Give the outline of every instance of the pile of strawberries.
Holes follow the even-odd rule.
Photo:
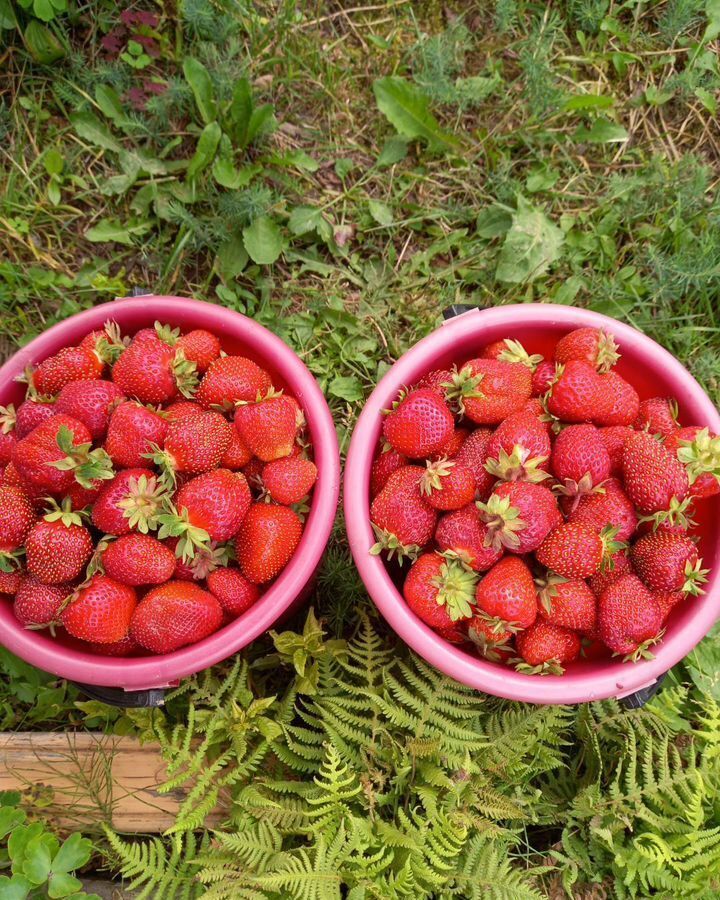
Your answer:
[[[69,635],[94,652],[114,656],[169,652],[203,639],[250,608],[292,557],[301,539],[306,501],[318,475],[303,434],[304,416],[296,400],[273,386],[270,375],[252,359],[223,353],[219,337],[201,328],[184,334],[159,324],[124,339],[113,322],[87,335],[78,346],[67,347],[26,373],[27,397],[17,408],[0,406],[0,593],[11,599],[16,617],[25,627]]]
[[[490,661],[510,663],[528,674],[559,674],[581,655],[593,659],[617,655],[633,661],[650,656],[672,610],[701,592],[706,576],[692,534],[694,505],[720,492],[720,438],[701,426],[679,427],[675,401],[658,396],[641,401],[634,387],[613,369],[619,356],[613,336],[601,330],[583,327],[564,335],[555,346],[552,360],[529,354],[518,341],[507,339],[490,344],[475,358],[452,370],[432,371],[401,396],[383,422],[384,443],[372,466],[371,518],[378,542],[371,551],[413,560],[404,582],[404,600],[420,619],[450,642],[468,645]]]

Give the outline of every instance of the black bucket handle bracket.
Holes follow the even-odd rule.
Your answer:
[[[442,314],[443,319],[447,321],[453,318],[468,312],[483,308],[477,305],[455,303],[443,309]]]
[[[118,688],[87,684],[78,682],[71,682],[84,694],[91,699],[100,701],[117,708],[156,708],[164,705],[166,691],[162,688],[155,688],[144,690],[128,691]]]
[[[667,673],[663,673],[651,684],[619,699],[620,704],[627,709],[640,709],[654,697],[660,689]]]

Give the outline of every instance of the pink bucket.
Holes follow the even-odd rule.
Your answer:
[[[382,423],[382,410],[389,407],[400,389],[415,382],[430,370],[466,361],[488,343],[510,336],[519,339],[530,353],[549,353],[554,341],[571,329],[584,326],[604,327],[616,336],[622,355],[617,371],[635,385],[642,398],[671,394],[679,400],[681,424],[701,424],[720,434],[720,415],[707,395],[683,366],[671,354],[637,330],[605,316],[581,309],[547,304],[528,304],[469,311],[449,320],[403,355],[382,379],[367,402],[354,430],[347,460],[344,481],[344,507],[351,550],[364,583],[383,616],[404,641],[431,664],[466,685],[499,697],[539,704],[564,704],[627,696],[648,689],[700,642],[720,616],[720,532],[716,524],[720,508],[719,497],[698,504],[700,552],[710,573],[705,594],[682,605],[669,620],[666,635],[655,649],[655,658],[634,664],[611,661],[584,661],[573,664],[563,676],[527,676],[501,665],[488,662],[443,640],[410,611],[383,560],[368,553],[375,540],[369,518],[369,479]]]
[[[13,380],[30,364],[36,364],[68,345],[76,344],[90,331],[101,328],[109,318],[117,322],[123,333],[132,333],[159,320],[185,330],[202,327],[219,334],[226,352],[250,356],[270,371],[276,386],[287,388],[298,400],[305,412],[319,474],[301,543],[288,566],[251,609],[218,632],[193,645],[162,656],[116,659],[94,655],[39,631],[27,631],[16,621],[10,603],[0,603],[0,642],[19,657],[51,673],[89,685],[109,686],[135,692],[164,687],[229,657],[261,635],[305,596],[322,556],[333,525],[339,493],[340,470],[338,444],[332,416],[318,384],[298,356],[277,336],[242,314],[209,303],[179,297],[146,295],[101,305],[67,319],[33,340],[0,368],[0,405],[22,402],[25,390]],[[151,705],[153,701],[140,700],[122,705]]]

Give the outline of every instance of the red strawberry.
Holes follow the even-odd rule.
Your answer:
[[[475,477],[477,497],[482,500],[487,499],[496,480],[494,476],[489,473],[485,467],[485,463],[487,459],[487,449],[493,434],[490,429],[479,428],[471,432],[454,458],[455,462],[467,466]]]
[[[373,498],[382,490],[390,476],[396,471],[406,465],[409,460],[391,448],[377,455],[372,465],[370,490],[371,498]]]
[[[262,480],[269,495],[275,502],[286,505],[297,503],[307,496],[315,483],[317,476],[317,468],[313,462],[300,456],[294,456],[284,458],[267,463],[264,467],[262,473]]]
[[[120,640],[115,642],[102,644],[90,643],[87,648],[91,653],[109,657],[123,658],[138,654],[142,650],[129,634]]]
[[[704,592],[699,586],[706,581],[707,570],[702,569],[696,545],[687,535],[655,533],[642,537],[631,549],[631,557],[636,573],[649,589],[655,592],[667,592],[682,591],[696,596]]]
[[[195,643],[214,633],[222,624],[223,612],[218,600],[209,592],[192,583],[181,581],[171,581],[149,591],[138,605],[132,617],[130,628],[130,636],[144,648],[158,654],[170,653],[184,646]]]
[[[641,658],[652,658],[649,647],[659,639],[661,632],[663,613],[654,596],[636,575],[629,574],[622,577],[609,586],[600,597],[598,609],[598,630],[600,638],[616,654],[621,654],[628,660],[636,661]]]
[[[606,529],[599,533],[595,529],[583,524],[566,522],[551,531],[536,551],[536,557],[539,562],[559,575],[573,579],[590,577],[599,571],[609,558],[623,546],[614,541],[615,529]]]
[[[460,563],[454,560],[448,560],[436,553],[421,554],[412,565],[404,582],[403,593],[409,608],[426,624],[433,628],[440,629],[451,628],[455,622],[469,618],[472,614],[472,605],[477,577]]]
[[[156,449],[153,459],[172,481],[176,472],[198,475],[217,468],[231,441],[232,427],[219,412],[203,410],[196,415],[187,416],[170,423],[164,441],[163,450]]]
[[[0,406],[0,466],[5,466],[10,462],[12,455],[12,451],[17,441],[16,424],[16,414],[14,406],[11,403],[8,407]]]
[[[599,433],[607,451],[610,459],[610,474],[614,476],[622,476],[622,461],[624,448],[626,440],[634,432],[629,426],[610,426],[600,428]]]
[[[94,526],[102,532],[118,536],[134,531],[144,533],[158,526],[158,516],[162,510],[166,495],[165,490],[155,473],[145,468],[124,469],[118,473],[113,480],[103,486],[98,495],[92,510],[92,519]]]
[[[654,594],[654,598],[661,611],[663,624],[667,620],[674,608],[685,599],[687,595],[681,591],[663,592]]]
[[[432,370],[417,383],[416,387],[421,390],[428,389],[433,391],[438,394],[444,399],[448,390],[452,386],[453,372],[448,369]]]
[[[617,528],[616,539],[621,542],[627,542],[637,529],[638,519],[634,506],[623,490],[618,480],[613,478],[605,481],[601,491],[583,496],[576,507],[568,516],[568,522],[583,524],[599,532],[609,526]]]
[[[237,428],[231,426],[230,433],[230,442],[220,462],[221,467],[233,470],[239,470],[249,463],[253,456],[252,452],[241,438]]]
[[[59,507],[55,503],[48,513],[28,533],[25,540],[27,568],[28,573],[44,583],[57,584],[74,581],[83,571],[93,552],[93,541],[90,532],[82,524],[81,515],[71,511],[69,501],[64,501],[63,506]]]
[[[547,621],[539,620],[526,630],[518,634],[516,640],[517,650],[524,662],[516,666],[518,671],[528,674],[542,674],[563,675],[564,665],[574,661],[578,658],[581,646],[580,639],[576,633]]]
[[[559,363],[563,364],[573,360],[581,360],[600,371],[605,372],[609,371],[619,358],[618,348],[613,336],[604,330],[591,327],[583,327],[568,333],[559,340],[555,348],[554,359]]]
[[[475,600],[477,607],[491,619],[500,621],[506,626],[510,624],[517,628],[527,628],[534,623],[537,614],[538,600],[532,575],[526,564],[517,557],[507,556],[499,560],[480,581],[477,586]]]
[[[136,592],[132,587],[122,584],[105,575],[96,574],[70,597],[68,604],[60,613],[60,621],[68,633],[79,639],[95,643],[113,643],[122,639],[127,635],[133,613],[137,604]]]
[[[178,400],[172,403],[163,410],[165,416],[169,423],[191,415],[195,415],[204,409],[196,402],[184,399]]]
[[[608,587],[625,575],[634,573],[628,550],[620,550],[611,557],[612,566],[608,565],[605,569],[598,572],[589,579],[588,583],[595,596],[599,598],[606,589]]]
[[[243,575],[250,581],[256,584],[265,584],[277,576],[285,567],[295,552],[302,535],[302,523],[294,511],[287,507],[254,502],[243,520],[235,540],[235,546],[238,563]]]
[[[130,343],[130,337],[123,338],[118,325],[112,321],[107,321],[102,330],[96,330],[87,334],[79,344],[80,348],[95,355],[103,364],[111,364],[117,359]]]
[[[166,402],[174,397],[178,391],[185,396],[190,396],[198,383],[194,364],[185,359],[183,353],[170,346],[157,334],[146,328],[136,334],[129,346],[119,357],[112,368],[112,380],[118,385],[125,395],[133,398],[144,404],[154,404]]]
[[[688,492],[689,486],[688,475],[682,463],[652,436],[645,432],[636,432],[627,439],[623,454],[623,474],[626,492],[640,513],[650,515],[669,509],[673,497],[682,502]]]
[[[25,437],[39,425],[56,415],[55,405],[54,401],[44,401],[32,398],[28,398],[18,407],[16,415],[16,436],[19,441]]]
[[[0,569],[0,594],[5,595],[12,595],[16,594],[25,575],[23,569],[17,569],[13,571],[7,572]]]
[[[248,402],[253,401],[260,395],[265,395],[273,386],[267,372],[251,360],[238,356],[225,356],[212,362],[202,380],[196,394],[196,399],[204,408],[219,407],[228,410],[233,408],[240,401]]]
[[[41,487],[34,486],[21,478],[19,473],[11,460],[4,469],[2,477],[2,485],[20,488],[36,510],[44,509],[46,501],[47,491]]]
[[[654,397],[642,401],[639,405],[639,409],[634,424],[634,429],[647,431],[651,434],[667,438],[678,430],[677,417],[678,413],[677,404],[672,398]]]
[[[500,662],[508,660],[514,651],[511,642],[514,630],[506,628],[500,620],[493,620],[482,614],[476,614],[467,622],[468,636],[480,656],[492,662]]]
[[[599,377],[599,395],[600,399],[597,410],[593,416],[593,421],[600,426],[630,426],[636,419],[640,403],[639,396],[632,385],[615,372],[610,372]],[[606,404],[603,398],[610,398],[610,402]]]
[[[435,461],[442,458],[446,458],[453,459],[460,450],[469,434],[469,430],[462,428],[455,428],[453,432],[444,446],[441,452],[430,454],[429,459]]]
[[[545,470],[551,453],[551,444],[547,430],[537,417],[523,409],[507,417],[497,428],[488,443],[485,467],[488,472],[495,477],[505,481],[522,481],[539,482],[549,477]]]
[[[693,497],[706,498],[720,493],[720,436],[710,433],[709,429],[698,426],[689,426],[677,430],[667,437],[665,444],[667,450],[676,454],[680,462],[686,467],[690,486],[689,492]]]
[[[145,406],[135,401],[126,401],[117,406],[111,415],[105,445],[105,449],[116,466],[123,468],[135,468],[147,466],[147,455],[153,453],[153,445],[162,446],[168,432],[169,424],[166,418],[154,409]]]
[[[0,564],[4,560],[22,545],[35,520],[35,512],[32,504],[24,491],[19,487],[5,484],[0,486]],[[5,569],[6,565],[0,567]]]
[[[556,376],[556,363],[545,360],[538,365],[533,374],[531,384],[533,397],[539,397],[544,395],[551,388]]]
[[[477,504],[482,519],[487,525],[490,545],[497,549],[504,547],[514,553],[522,554],[536,550],[551,530],[557,526],[562,520],[555,496],[549,489],[537,484],[526,482],[506,482],[497,486],[487,502]]]
[[[109,458],[103,450],[91,450],[91,436],[86,426],[77,420],[64,414],[59,414],[36,427],[27,437],[17,442],[13,452],[13,463],[22,480],[52,495],[65,494],[75,479],[88,485],[93,479],[107,479],[113,477]]]
[[[95,354],[80,347],[65,347],[56,354],[40,363],[30,377],[29,382],[32,387],[39,395],[48,396],[54,396],[67,384],[72,381],[100,379],[104,366]]]
[[[613,397],[601,396],[602,383],[598,374],[593,366],[582,360],[571,359],[565,365],[558,368],[558,375],[548,395],[547,406],[550,413],[563,422],[576,423],[588,422],[594,419],[599,409],[610,409]]]
[[[470,469],[466,466],[453,460],[442,459],[434,462],[428,462],[426,470],[420,482],[421,493],[429,505],[438,510],[456,510],[473,502],[475,495],[475,479]]]
[[[161,514],[158,519],[162,525],[157,537],[180,537],[175,554],[186,559],[192,559],[196,548],[207,548],[209,541],[224,542],[235,536],[251,504],[251,494],[244,474],[223,469],[217,469],[193,478],[178,491],[175,500],[176,511]]]
[[[383,424],[383,436],[397,452],[413,459],[425,458],[431,454],[441,452],[448,443],[454,432],[454,420],[449,408],[440,395],[431,389],[416,389],[405,395],[386,417]]]
[[[405,466],[392,473],[383,489],[372,502],[370,516],[378,542],[372,549],[372,553],[377,554],[385,550],[390,550],[390,558],[395,552],[401,561],[405,556],[414,557],[432,538],[438,514],[423,498],[420,488],[420,484],[425,470],[418,466]]]
[[[447,555],[453,554],[475,571],[483,571],[492,567],[502,557],[502,548],[495,548],[486,545],[485,541],[488,536],[488,528],[482,520],[478,509],[473,503],[465,507],[442,516],[437,526],[435,537],[439,548]]]
[[[207,585],[212,594],[216,597],[224,611],[235,617],[241,615],[256,603],[261,593],[257,585],[249,581],[235,568],[222,567],[215,570],[207,576]]]
[[[27,628],[37,628],[49,625],[55,622],[66,598],[72,593],[73,589],[70,585],[47,585],[32,576],[28,576],[22,580],[14,600],[13,609],[15,616],[20,623]]]
[[[290,455],[303,420],[301,411],[295,399],[286,395],[270,394],[264,398],[238,406],[235,415],[235,426],[247,447],[260,459],[267,462]]]
[[[262,473],[265,463],[256,457],[252,457],[249,462],[242,467],[242,471],[246,478],[250,487],[254,490],[258,491],[262,491]]]
[[[596,621],[596,596],[585,581],[580,579],[568,579],[550,573],[546,578],[536,580],[540,602],[539,613],[541,618],[553,624],[568,629],[592,634]]]
[[[105,436],[112,411],[126,398],[119,387],[111,381],[97,380],[95,381],[75,381],[67,383],[61,390],[56,402],[57,412],[66,414],[85,424],[94,440],[98,440]]]
[[[120,583],[132,586],[152,584],[160,584],[172,578],[176,564],[176,558],[173,552],[159,540],[146,534],[133,533],[122,536],[108,544],[101,557],[101,562],[106,574]]]
[[[75,482],[71,485],[66,494],[64,499],[69,499],[71,511],[80,511],[85,509],[86,507],[94,505],[102,487],[106,482],[99,480],[95,480],[91,482],[90,487],[85,487]]]
[[[221,345],[219,339],[209,331],[202,329],[197,329],[189,332],[179,338],[176,344],[176,349],[182,349],[187,360],[195,363],[198,374],[204,374],[212,363],[221,355]]]
[[[567,496],[573,498],[573,507],[577,506],[580,498],[593,492],[610,476],[610,458],[604,443],[597,429],[588,423],[566,427],[558,434],[552,450],[551,467],[558,482],[558,490]]]
[[[500,360],[474,359],[467,362],[453,377],[453,387],[448,392],[448,398],[457,404],[459,411],[472,421],[481,424],[496,424],[521,408],[531,396],[532,373],[528,367],[520,363],[513,363]]]
[[[498,360],[511,363],[519,363],[524,365],[532,371],[543,361],[543,357],[538,354],[530,355],[519,341],[510,338],[506,338],[495,342],[486,346],[481,353],[481,358]]]

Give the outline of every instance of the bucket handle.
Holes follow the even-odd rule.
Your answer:
[[[88,684],[77,682],[71,682],[84,694],[91,699],[100,701],[117,708],[156,708],[165,704],[165,690],[161,688],[156,688],[145,690],[126,691],[122,689]]]

